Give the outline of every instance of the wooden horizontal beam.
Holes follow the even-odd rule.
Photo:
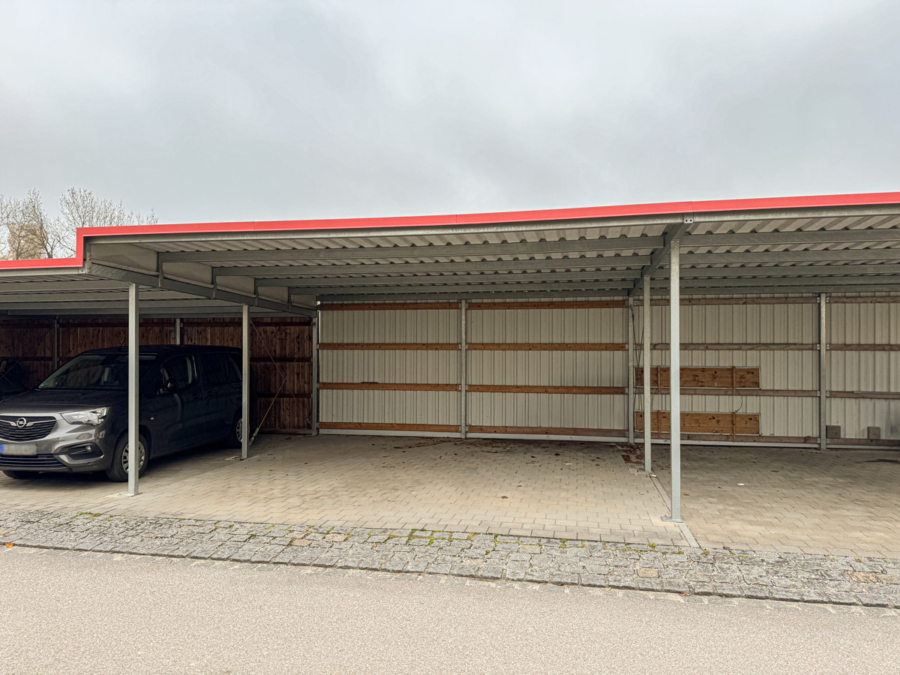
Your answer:
[[[627,346],[623,343],[469,343],[466,348],[470,351],[627,351]]]
[[[681,387],[681,396],[716,396],[727,397],[731,396],[750,397],[819,397],[819,390],[743,389],[745,388],[729,389],[699,388],[692,387]],[[654,385],[651,389],[651,394],[668,396],[671,390],[667,387],[658,388]],[[638,386],[634,388],[637,394],[643,394],[643,386]]]
[[[806,344],[792,343],[681,343],[681,351],[818,351],[818,345],[814,343]],[[652,350],[669,351],[669,343],[656,343],[651,346]],[[642,351],[643,346],[635,343],[634,348]]]
[[[459,433],[460,429],[458,425],[418,424],[367,423],[327,422],[319,422],[319,429],[369,430],[414,432],[416,431],[431,432]]]
[[[828,344],[828,351],[862,351],[885,352],[891,352],[900,351],[900,344]]]
[[[628,434],[625,430],[613,429],[575,428],[565,427],[529,427],[507,426],[486,426],[470,425],[467,429],[469,434],[507,434],[577,436],[604,437],[624,437]]]
[[[512,393],[535,394],[564,394],[587,395],[626,395],[626,388],[622,387],[569,386],[542,386],[520,385],[470,385],[466,386],[468,392],[479,393]]]
[[[460,390],[460,384],[438,384],[416,383],[379,383],[369,382],[353,383],[327,382],[318,384],[320,390],[353,390],[376,391],[434,391],[451,392]]]
[[[320,350],[361,350],[414,351],[458,351],[460,347],[458,343],[322,343],[318,346]]]
[[[319,305],[318,309],[324,311],[390,311],[401,310],[459,310],[460,306],[459,302],[423,302],[421,303],[338,303],[323,304]]]
[[[584,309],[617,308],[623,309],[627,307],[627,302],[622,300],[600,300],[602,301],[540,302],[473,302],[468,304],[468,309],[473,311],[482,310],[511,310],[552,309]]]

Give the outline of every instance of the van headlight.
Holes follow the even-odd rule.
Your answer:
[[[109,411],[109,407],[102,407],[91,410],[72,412],[61,413],[62,418],[67,422],[71,424],[83,424],[98,425],[103,422]]]

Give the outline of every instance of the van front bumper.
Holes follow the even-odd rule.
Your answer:
[[[14,442],[0,438],[0,470],[14,470],[70,473],[104,471],[110,467],[113,453],[112,440],[105,424],[97,426],[82,424],[71,424],[59,417],[53,429],[46,437],[26,443]],[[23,449],[30,454],[20,454]]]

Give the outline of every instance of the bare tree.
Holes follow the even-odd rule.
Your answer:
[[[60,217],[50,218],[44,210],[39,191],[31,190],[23,200],[0,196],[0,226],[5,232],[5,244],[0,239],[0,253],[4,259],[48,258],[75,254],[75,230],[80,227],[154,224],[159,221],[152,211],[146,216],[125,209],[122,204],[96,197],[91,191],[81,188],[70,188],[60,197]]]
[[[68,248],[63,242],[64,236],[57,224],[45,212],[39,192],[31,189],[23,199],[7,198],[0,195],[0,225],[5,231],[6,236],[3,245],[3,257],[7,259],[47,258],[59,255]]]

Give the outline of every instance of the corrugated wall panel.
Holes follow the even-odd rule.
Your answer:
[[[490,351],[470,350],[467,355],[467,381],[469,385],[562,386],[627,387],[627,353],[623,351]],[[470,392],[467,399],[468,425],[478,427],[502,427],[560,429],[595,429],[623,431],[627,428],[626,397],[621,395],[526,393],[492,393]],[[552,343],[599,343],[624,345],[627,340],[626,330],[627,312],[624,308],[543,309],[494,309],[469,311],[467,320],[468,343]]]
[[[681,310],[681,341],[688,344],[793,345],[815,345],[818,341],[818,306],[808,304],[754,304],[684,305]],[[812,394],[818,391],[818,353],[813,350],[683,350],[681,356],[682,367],[756,367],[760,369],[760,388],[770,390],[798,390]],[[813,396],[688,396],[682,395],[682,411],[687,412],[732,413],[759,413],[761,436],[818,437],[818,400]],[[655,304],[651,310],[651,341],[656,344],[669,342],[669,306]],[[668,349],[653,349],[650,366],[668,366],[670,362]],[[641,307],[635,307],[636,344],[640,345],[643,333]],[[653,395],[652,410],[669,410],[668,396]],[[643,396],[636,399],[636,410],[643,410]],[[642,350],[636,350],[636,363],[642,366]]]
[[[459,385],[460,352],[456,350],[440,350],[364,349],[352,350],[319,348],[319,380],[323,383],[438,384]],[[356,425],[416,425],[425,430],[426,425],[459,425],[459,394],[455,392],[428,391],[338,390],[322,389],[320,393],[320,421],[326,429],[329,424]],[[460,310],[405,310],[321,311],[320,346],[332,343],[375,343],[382,344],[425,343],[458,344],[460,340]]]
[[[828,303],[828,345],[900,345],[900,303]],[[840,392],[869,392],[900,393],[900,352],[863,350],[857,351],[829,350],[828,355],[830,373],[829,390]],[[880,427],[882,438],[895,440],[900,439],[900,400],[829,399],[828,424],[841,425],[841,437],[852,439],[867,439],[867,427]]]

